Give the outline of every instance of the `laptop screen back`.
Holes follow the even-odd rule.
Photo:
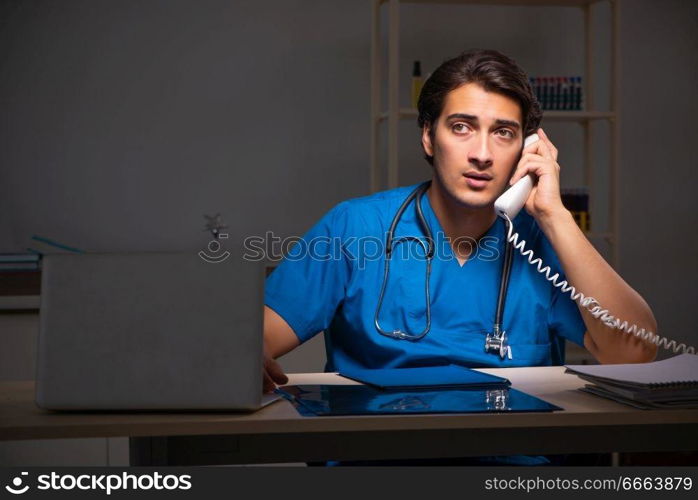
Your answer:
[[[206,262],[195,253],[135,253],[129,254],[46,255],[43,262],[37,383],[37,404],[48,409],[254,409],[260,406],[263,300],[263,268],[261,264],[232,258],[216,263]]]

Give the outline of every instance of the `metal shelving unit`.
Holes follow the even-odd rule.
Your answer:
[[[609,170],[608,231],[599,233],[590,232],[586,235],[592,240],[606,240],[611,250],[610,262],[616,268],[618,264],[619,244],[618,204],[619,154],[619,99],[620,79],[619,56],[619,0],[372,0],[371,52],[371,88],[370,191],[375,192],[383,188],[389,189],[399,186],[398,148],[399,144],[398,127],[400,120],[415,120],[418,110],[399,107],[399,16],[401,3],[477,4],[520,6],[547,6],[579,8],[584,16],[585,34],[585,81],[584,85],[585,111],[544,111],[543,120],[549,122],[578,122],[583,128],[584,154],[584,181],[591,191],[593,184],[593,139],[590,125],[597,120],[608,120],[610,132]],[[611,70],[610,111],[595,110],[594,91],[594,62],[592,56],[593,29],[591,12],[592,4],[608,1],[611,7]],[[387,5],[388,27],[387,85],[387,103],[381,103],[381,71],[384,64],[381,57],[381,28],[380,17],[383,4]],[[385,121],[387,126],[387,158],[384,164],[387,171],[387,186],[381,186],[380,130]]]

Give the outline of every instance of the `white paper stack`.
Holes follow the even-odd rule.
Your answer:
[[[659,408],[698,408],[698,355],[690,354],[682,354],[671,358],[648,363],[604,365],[567,365],[566,373],[572,373],[587,381],[592,382],[580,390],[604,397],[642,409]]]

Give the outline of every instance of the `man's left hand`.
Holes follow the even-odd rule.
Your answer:
[[[558,152],[541,127],[536,131],[540,139],[526,149],[521,158],[509,184],[513,184],[527,174],[531,174],[537,179],[525,204],[526,211],[540,223],[543,219],[547,219],[565,211],[560,194],[560,167],[557,162]]]

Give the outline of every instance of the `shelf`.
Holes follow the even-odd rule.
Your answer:
[[[584,364],[582,365],[593,364],[598,364],[593,355],[583,347],[576,344],[568,340],[566,341],[565,354],[565,363],[569,365]]]
[[[38,311],[40,306],[40,296],[36,295],[20,295],[16,296],[0,296],[0,312],[23,311]]]
[[[410,3],[415,4],[419,3],[430,4],[472,4],[495,5],[520,6],[541,6],[578,7],[582,7],[596,3],[603,0],[400,0],[400,3]],[[388,0],[379,0],[384,4]]]
[[[5,296],[39,295],[41,286],[41,270],[20,270],[14,271],[2,270],[0,273],[0,297]]]
[[[551,110],[547,111],[543,111],[543,120],[554,121],[574,121],[583,122],[595,120],[614,120],[616,116],[614,112],[598,111],[556,111]]]
[[[592,240],[605,239],[611,241],[611,243],[614,238],[614,237],[613,233],[609,232],[585,232],[584,234],[588,239]]]
[[[450,5],[459,4],[470,4],[498,6],[574,7],[579,9],[584,22],[584,33],[582,43],[584,47],[584,101],[588,110],[573,111],[543,110],[543,123],[575,123],[581,127],[583,150],[583,184],[591,189],[595,187],[596,167],[594,125],[600,120],[608,123],[609,148],[608,175],[608,232],[590,232],[586,236],[595,243],[609,242],[610,264],[618,266],[619,245],[618,184],[620,165],[619,143],[621,116],[619,109],[620,82],[619,17],[621,0],[371,0],[371,92],[370,121],[371,125],[370,152],[371,159],[369,180],[371,192],[398,187],[400,183],[399,167],[400,121],[411,120],[416,126],[418,111],[409,107],[400,107],[400,81],[400,7],[404,4]],[[600,111],[594,95],[595,69],[592,49],[596,38],[593,23],[593,7],[599,3],[608,3],[611,12],[609,48],[610,95],[608,111]],[[383,53],[383,19],[382,10],[387,10],[387,58]],[[387,97],[381,96],[385,70],[387,74]],[[387,152],[383,153],[383,133],[386,140]]]
[[[543,111],[543,119],[550,121],[570,121],[585,122],[595,120],[612,120],[616,117],[614,112],[600,111],[556,111],[551,110],[547,111]],[[408,119],[416,119],[418,115],[418,110],[410,108],[400,108],[399,117],[401,120]],[[388,119],[388,112],[384,112],[379,115],[378,119],[379,123]]]

